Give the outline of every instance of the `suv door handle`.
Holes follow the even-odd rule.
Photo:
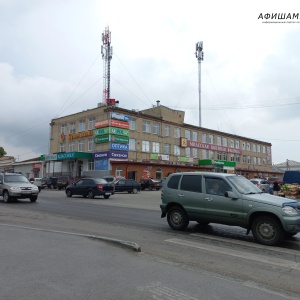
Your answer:
[[[183,194],[178,194],[179,197],[185,197],[185,195]]]
[[[205,200],[209,201],[213,201],[213,198],[209,197],[206,197]]]

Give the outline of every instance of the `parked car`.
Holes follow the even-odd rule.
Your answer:
[[[60,191],[62,188],[66,188],[69,184],[70,185],[74,182],[74,178],[73,177],[65,176],[61,176],[59,177],[58,178],[56,184],[57,187]]]
[[[39,191],[41,191],[42,187],[42,178],[30,178],[29,180],[30,182],[38,187]]]
[[[47,187],[50,189],[56,189],[57,187],[57,183],[58,177],[49,177],[47,181]]]
[[[268,192],[269,194],[270,184],[265,179],[253,178],[255,179],[250,179],[250,181],[264,192]]]
[[[135,180],[131,179],[120,179],[114,183],[115,188],[115,192],[125,192],[132,193],[136,194],[137,192],[141,191],[141,184]]]
[[[165,182],[161,194],[162,203],[160,205],[162,218],[167,216],[167,220],[170,227],[175,230],[184,230],[188,225],[190,221],[195,221],[201,224],[215,223],[234,226],[239,226],[247,230],[247,235],[251,230],[254,237],[257,242],[265,245],[274,245],[278,244],[286,237],[290,237],[300,232],[300,203],[294,200],[289,199],[264,193],[255,185],[243,176],[225,173],[195,172],[182,172],[169,175]],[[217,182],[219,186],[219,191],[216,195],[210,191]]]
[[[49,179],[47,177],[43,177],[41,180],[41,188],[43,189],[47,187],[47,183]]]
[[[38,197],[39,191],[38,187],[30,182],[27,177],[20,173],[0,172],[0,196],[2,196],[4,202],[10,202],[16,199],[24,199],[28,198],[32,202],[36,202]]]
[[[114,186],[112,183],[108,183],[106,180],[98,178],[83,178],[73,183],[65,188],[67,189],[65,190],[67,197],[72,197],[72,195],[80,195],[92,199],[96,196],[102,196],[106,199],[107,199],[112,195],[114,194]]]
[[[160,190],[162,187],[162,181],[160,180],[155,180],[150,178],[148,179],[141,179],[140,182],[142,191],[143,190],[147,189],[150,190]]]
[[[107,182],[112,183],[113,183],[121,179],[125,179],[126,178],[122,176],[118,176],[109,175],[105,176],[102,178],[105,179]]]

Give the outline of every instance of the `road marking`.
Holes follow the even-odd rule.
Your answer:
[[[230,249],[230,252],[225,252],[223,248],[215,246],[205,244],[197,242],[196,242],[189,241],[181,239],[174,238],[165,240],[167,242],[185,246],[203,250],[211,252],[218,253],[230,256],[254,261],[273,265],[298,270],[300,270],[300,264],[298,263],[282,259],[277,259],[272,257],[255,254],[247,253],[240,251],[232,249]]]

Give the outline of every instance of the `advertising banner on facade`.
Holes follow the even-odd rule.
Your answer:
[[[127,144],[122,144],[110,142],[110,149],[113,150],[129,151],[129,145]]]
[[[128,122],[130,121],[130,116],[119,113],[113,112],[111,112],[110,115],[110,119],[114,119],[123,121]]]
[[[130,131],[127,129],[118,128],[114,127],[104,127],[106,128],[95,129],[94,132],[94,136],[104,135],[107,134],[118,135],[125,136],[129,136]]]
[[[108,159],[103,159],[101,160],[95,160],[94,162],[94,166],[95,170],[108,170],[109,162],[108,164]]]
[[[93,154],[93,158],[96,160],[103,159],[113,158],[114,159],[128,159],[128,152],[120,151],[101,151],[103,152],[98,152]]]
[[[169,155],[160,154],[156,153],[151,153],[150,156],[150,160],[158,160],[165,161],[169,161]]]
[[[129,129],[129,125],[130,126],[128,122],[122,121],[112,119],[108,119],[110,120],[107,120],[95,122],[94,128],[96,129],[99,128],[108,127],[110,126],[120,128]]]

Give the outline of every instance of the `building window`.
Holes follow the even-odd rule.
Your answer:
[[[165,135],[166,137],[170,137],[170,126],[169,125],[165,125]]]
[[[227,147],[228,145],[228,139],[227,138],[223,138],[223,146]]]
[[[263,165],[266,165],[266,159],[263,159]]]
[[[226,161],[228,160],[228,156],[226,152],[224,152],[223,155],[223,160]]]
[[[88,160],[88,170],[94,170],[94,160]]]
[[[161,128],[160,123],[153,123],[153,134],[161,135]]]
[[[261,159],[262,158],[258,157],[258,165],[261,165]]]
[[[214,144],[214,136],[213,135],[209,135],[208,139],[209,137],[209,144]]]
[[[244,141],[242,144],[242,149],[245,150],[246,150],[246,143]]]
[[[203,143],[207,143],[207,134],[203,133],[202,136],[202,141]]]
[[[136,131],[136,124],[137,122],[135,118],[131,118],[129,122],[129,129],[135,131]]]
[[[185,138],[186,138],[190,140],[191,135],[191,131],[189,130],[185,130]]]
[[[89,152],[93,151],[94,147],[94,140],[95,139],[92,138],[88,139],[88,150]]]
[[[209,151],[209,159],[214,159],[214,151],[210,150]]]
[[[218,152],[218,160],[222,160],[222,152]]]
[[[263,153],[265,154],[266,152],[266,147],[264,146],[262,146]]]
[[[243,163],[246,164],[247,163],[246,156],[247,155],[243,155]]]
[[[256,152],[256,144],[253,144],[253,152]]]
[[[180,138],[180,128],[176,127],[174,129],[174,138]]]
[[[66,135],[66,124],[62,124],[61,127],[61,134]]]
[[[235,155],[234,154],[230,154],[230,161],[234,162],[235,160]]]
[[[174,145],[174,155],[176,156],[180,156],[180,147],[178,145]]]
[[[142,152],[150,152],[150,142],[148,141],[142,141]]]
[[[66,152],[66,143],[60,143],[60,152]]]
[[[162,170],[161,168],[157,168],[156,171],[156,178],[157,180],[161,180],[163,178],[162,173],[163,175]]]
[[[75,150],[75,142],[70,142],[69,145],[69,152],[74,152]]]
[[[76,122],[74,121],[72,122],[70,122],[70,134],[72,134],[76,133]]]
[[[253,157],[253,164],[256,165],[257,165],[257,158],[255,157]]]
[[[143,120],[143,132],[151,133],[151,129],[150,125],[151,125],[149,121],[147,121]]]
[[[170,154],[170,146],[171,148],[170,144],[166,143],[165,145],[164,143],[164,154]]]
[[[96,121],[95,117],[90,117],[88,121],[88,130],[93,130],[95,127],[95,121]]]
[[[250,143],[247,143],[247,151],[250,151],[251,150],[251,146]]]
[[[241,141],[237,140],[235,142],[235,148],[239,149],[240,147],[240,142]]]
[[[192,134],[192,140],[194,141],[198,141],[198,132],[193,131]]]
[[[250,164],[251,164],[251,156],[247,156],[247,163]]]
[[[79,121],[79,132],[84,132],[85,130],[85,125],[86,123],[84,119],[83,119]]]
[[[202,152],[202,159],[208,159],[208,151],[203,149]]]
[[[234,148],[234,140],[232,138],[230,141],[230,147],[233,148]]]
[[[135,151],[136,149],[136,140],[134,139],[129,138],[129,150]]]
[[[192,148],[193,156],[192,154],[193,158],[197,158],[198,156],[198,149],[196,148]]]
[[[261,151],[261,146],[259,145],[257,145],[257,152],[260,153]]]
[[[153,142],[152,145],[152,152],[156,153],[160,153],[160,144],[157,142]]]
[[[223,146],[222,145],[222,137],[218,136],[217,137],[217,145]]]
[[[236,154],[238,155],[235,155],[235,161],[239,163],[240,161],[240,155]]]
[[[190,147],[186,147],[188,148],[185,148],[185,154],[188,158],[189,157],[191,156],[191,152],[190,149],[191,151]]]
[[[84,140],[79,140],[78,143],[78,150],[79,152],[83,152],[84,150]]]

